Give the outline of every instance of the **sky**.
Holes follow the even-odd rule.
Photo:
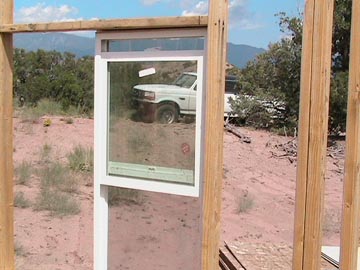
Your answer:
[[[15,0],[15,22],[20,23],[82,20],[96,19],[135,18],[190,15],[206,15],[208,11],[208,0],[95,0]],[[229,0],[229,11],[230,15],[229,24],[229,42],[236,44],[243,44],[266,49],[270,43],[278,41],[284,34],[280,32],[278,24],[279,21],[275,14],[283,11],[292,16],[297,16],[304,8],[304,0]]]

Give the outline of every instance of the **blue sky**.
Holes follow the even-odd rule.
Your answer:
[[[190,15],[203,15],[207,13],[207,0],[189,0],[80,0],[15,0],[15,20],[22,23],[31,22],[65,21],[83,19],[97,19],[148,17]],[[245,44],[257,47],[266,48],[270,42],[275,42],[281,38],[281,34],[278,26],[278,19],[273,15],[283,10],[292,16],[299,14],[299,10],[303,11],[304,0],[229,0],[230,8],[230,18],[229,41],[236,44]]]

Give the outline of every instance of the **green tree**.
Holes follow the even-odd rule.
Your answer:
[[[27,52],[22,49],[14,49],[14,94],[21,102],[29,106],[35,106],[42,99],[49,99],[60,103],[63,109],[66,110],[71,106],[76,107],[86,114],[93,110],[93,57],[85,57],[77,59],[74,54],[68,53],[61,54],[55,51],[49,51],[39,50],[35,52]]]
[[[352,4],[352,0],[336,0],[335,3],[334,24],[333,45],[333,53],[334,67],[334,71],[347,71],[349,66],[350,39],[351,27],[351,18]]]
[[[273,109],[264,110],[263,106],[251,106],[252,108],[245,117],[245,122],[252,124],[247,118],[260,112],[268,116],[259,118],[261,120],[267,121],[269,123],[257,125],[277,128],[282,127],[294,128],[297,124],[299,107],[300,77],[301,64],[302,32],[303,23],[301,17],[290,17],[283,13],[279,13],[279,24],[281,31],[286,35],[280,41],[269,45],[268,50],[249,63],[240,73],[239,78],[243,95],[233,102],[233,108],[237,113],[241,115],[241,110],[244,110],[244,98],[251,96],[250,101],[260,104],[264,104],[271,103]],[[336,0],[336,6],[334,16],[334,26],[333,49],[332,55],[333,61],[332,86],[331,91],[329,128],[331,132],[337,132],[344,131],[346,115],[346,100],[349,57],[349,50],[351,18],[351,0]]]

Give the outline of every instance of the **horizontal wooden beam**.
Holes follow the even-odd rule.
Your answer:
[[[99,20],[72,21],[66,22],[33,23],[25,24],[4,24],[0,25],[0,33],[15,33],[38,32],[58,32],[95,30],[93,31],[102,30],[118,30],[150,29],[175,28],[206,27],[208,22],[208,16],[179,16],[177,17],[169,17],[147,18],[121,19]]]

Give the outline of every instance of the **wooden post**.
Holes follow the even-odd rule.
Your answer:
[[[223,170],[223,132],[225,72],[228,16],[228,0],[209,0],[209,7],[207,60],[206,64],[207,68],[206,114],[207,116],[205,126],[205,150],[204,179],[205,183],[204,187],[203,240],[202,270],[218,270],[219,256],[220,226],[221,197]]]
[[[329,93],[330,88],[332,33],[334,0],[309,0],[306,1],[304,27],[302,57],[299,132],[299,142],[297,176],[294,239],[293,270],[320,270],[320,265],[322,226],[322,215],[325,173],[328,123]]]
[[[352,18],[351,49],[350,60],[349,83],[347,118],[346,143],[345,177],[344,182],[343,205],[342,227],[341,248],[341,259],[340,261],[342,270],[350,270],[357,269],[359,232],[360,196],[360,1],[353,1]]]
[[[13,89],[13,47],[12,34],[5,34],[1,33],[0,36],[0,270],[11,270],[15,269],[14,260],[14,243],[13,239],[14,235],[13,222],[13,140],[13,124],[12,119],[13,115],[13,99],[12,95]],[[0,0],[0,24],[13,23],[13,0]]]

